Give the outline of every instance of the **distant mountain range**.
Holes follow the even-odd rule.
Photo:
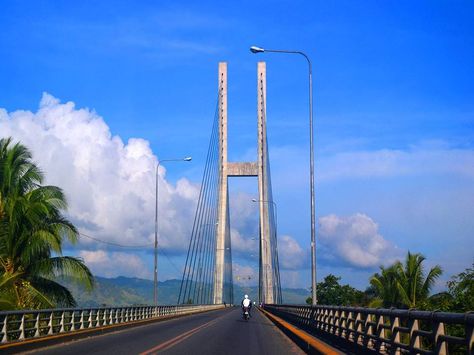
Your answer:
[[[144,279],[124,277],[108,278],[95,276],[96,283],[94,289],[90,292],[79,286],[70,279],[64,279],[60,282],[69,289],[72,293],[77,302],[79,307],[119,306],[140,305],[151,305],[153,302],[153,281]],[[165,305],[176,304],[181,284],[181,280],[174,279],[158,283],[158,299],[160,305]],[[310,293],[308,290],[287,288],[282,290],[284,303],[291,304],[303,304]],[[251,299],[257,301],[258,290],[257,286],[245,287],[234,285],[234,300],[241,300],[244,294],[248,294]]]

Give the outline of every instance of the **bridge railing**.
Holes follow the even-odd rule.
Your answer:
[[[455,313],[394,309],[376,309],[357,307],[320,306],[272,305],[265,305],[264,309],[277,316],[304,329],[317,336],[321,336],[343,347],[356,348],[360,351],[368,353],[400,353],[439,354],[458,353],[474,354],[474,312]]]
[[[173,315],[190,314],[225,307],[222,305],[175,305],[171,306],[139,306],[129,307],[60,309],[37,310],[21,311],[0,311],[0,343],[7,343],[15,341],[21,341],[32,338],[44,337],[58,334],[127,323]]]

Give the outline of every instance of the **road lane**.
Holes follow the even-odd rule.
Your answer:
[[[135,327],[107,334],[95,336],[47,348],[37,350],[29,353],[42,354],[111,354],[115,355],[128,354],[138,354],[149,355],[157,353],[170,354],[293,354],[302,354],[301,350],[262,314],[256,310],[253,311],[253,317],[247,322],[242,319],[240,308],[228,308],[223,310],[213,311]]]
[[[261,313],[256,310],[252,312],[253,317],[248,321],[241,319],[241,311],[237,308],[221,317],[218,322],[212,324],[193,336],[186,339],[163,351],[162,354],[176,355],[181,354],[241,354],[303,354],[303,352],[272,323]]]

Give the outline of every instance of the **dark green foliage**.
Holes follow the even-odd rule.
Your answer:
[[[376,298],[373,301],[370,306],[375,307],[382,307],[386,308],[393,307],[397,307],[401,304],[400,299],[397,288],[396,276],[397,270],[394,264],[388,268],[380,267],[380,273],[374,274],[370,280],[371,285],[375,291]]]
[[[428,305],[428,300],[430,292],[436,280],[442,273],[441,267],[437,265],[431,269],[426,274],[423,265],[425,257],[420,254],[412,254],[408,252],[404,265],[399,261],[387,268],[380,266],[381,272],[374,274],[370,280],[371,285],[375,288],[379,304],[373,302],[372,306],[427,309]]]
[[[428,300],[428,304],[427,309],[432,310],[442,311],[449,312],[453,311],[453,302],[454,300],[452,295],[448,292],[443,292],[432,295]]]
[[[356,289],[347,284],[345,285],[340,285],[341,277],[330,274],[324,278],[324,281],[317,284],[318,304],[323,305],[348,306],[363,306],[367,305],[371,298],[370,294]],[[307,305],[312,303],[312,297],[308,297],[306,300]]]
[[[453,276],[447,283],[448,291],[436,294],[430,297],[428,303],[429,309],[453,312],[469,312],[474,310],[474,263],[473,266],[458,274]]]
[[[364,298],[364,292],[358,290],[348,285],[340,285],[339,282],[342,278],[330,274],[324,278],[324,281],[317,284],[318,300],[319,304],[327,305],[348,306],[361,306]]]
[[[461,311],[465,312],[474,310],[474,262],[472,267],[467,269],[459,274],[452,277],[450,281],[447,283],[448,289],[449,294],[453,297],[453,309],[456,309],[457,312]]]
[[[61,275],[75,276],[88,287],[92,287],[93,278],[89,270],[81,260],[73,257],[62,256],[62,244],[66,239],[73,243],[77,241],[77,229],[61,214],[67,207],[66,199],[61,189],[55,186],[43,186],[43,175],[39,168],[33,163],[31,154],[27,148],[18,143],[13,145],[11,139],[0,139],[0,309],[24,309],[47,308],[59,306],[72,306],[76,303],[69,290],[56,282],[56,278]]]

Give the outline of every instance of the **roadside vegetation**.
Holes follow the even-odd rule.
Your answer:
[[[317,284],[318,303],[323,305],[356,306],[375,308],[379,307],[388,308],[392,307],[405,309],[414,308],[421,310],[435,310],[453,312],[466,312],[474,310],[474,263],[471,267],[460,273],[451,277],[446,286],[446,291],[435,294],[431,294],[435,282],[442,274],[442,269],[438,264],[426,272],[423,264],[426,259],[423,255],[408,252],[404,262],[398,261],[387,267],[381,266],[379,272],[374,274],[369,280],[370,284],[364,292],[347,285],[342,285],[338,282],[342,279],[330,274],[321,282]],[[306,303],[311,304],[312,299],[308,296]]]
[[[76,302],[70,291],[54,280],[62,276],[70,277],[89,288],[93,287],[93,275],[81,259],[62,255],[62,249],[65,242],[76,243],[78,236],[78,231],[74,226],[63,214],[67,207],[66,197],[60,187],[43,185],[44,175],[39,168],[32,160],[31,152],[20,143],[13,143],[11,138],[2,138],[0,142],[0,310],[33,309],[76,306]]]

